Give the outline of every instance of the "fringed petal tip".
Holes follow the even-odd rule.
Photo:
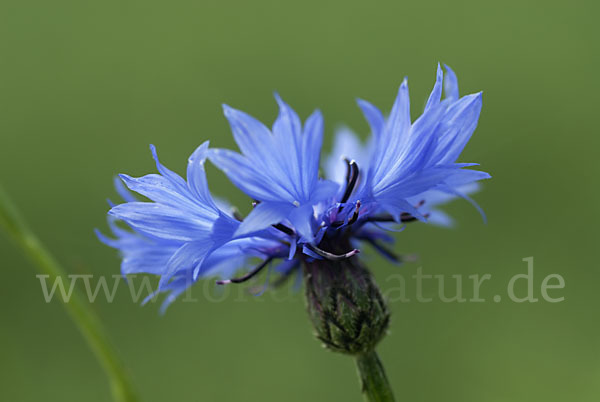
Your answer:
[[[278,92],[279,91],[274,91],[273,94],[273,96],[280,108],[280,109],[287,106],[287,105],[283,100]]]
[[[103,234],[98,228],[93,228],[94,234],[95,234],[99,241],[108,246],[114,248],[118,248],[117,245],[118,244],[117,240],[112,239]]]

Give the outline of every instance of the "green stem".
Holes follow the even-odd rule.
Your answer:
[[[394,402],[394,397],[382,364],[376,352],[373,350],[356,356],[356,363],[359,377],[361,382],[361,387],[366,402]]]
[[[74,289],[71,299],[63,304],[65,308],[75,323],[108,376],[112,393],[115,401],[122,402],[133,402],[138,400],[123,366],[98,317],[85,301],[78,289]],[[52,281],[65,276],[65,272],[32,232],[31,232],[2,188],[0,186],[0,225],[10,235],[37,267],[42,274],[49,275],[49,280]]]

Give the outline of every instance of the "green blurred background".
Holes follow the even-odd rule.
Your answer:
[[[206,138],[215,146],[235,147],[219,104],[224,103],[246,110],[270,125],[277,113],[272,93],[276,89],[304,118],[317,106],[326,116],[326,149],[330,148],[334,127],[343,121],[363,134],[368,130],[353,99],[362,97],[389,111],[401,78],[409,76],[414,116],[420,110],[433,84],[437,61],[448,63],[458,74],[462,94],[484,90],[484,106],[479,126],[461,160],[478,162],[494,177],[476,197],[489,216],[487,226],[467,202],[455,202],[446,209],[460,222],[453,231],[416,224],[398,236],[397,250],[419,254],[420,262],[396,268],[365,252],[382,288],[390,290],[389,276],[398,272],[410,277],[419,265],[429,274],[490,274],[494,277],[481,288],[485,303],[392,303],[392,332],[378,348],[399,401],[597,401],[600,395],[600,325],[598,321],[598,209],[597,168],[598,130],[598,4],[592,1],[514,1],[328,2],[93,1],[1,1],[0,6],[0,179],[37,233],[70,273],[109,275],[118,273],[120,263],[114,251],[97,242],[92,229],[98,227],[105,231],[106,197],[115,198],[111,177],[120,171],[139,176],[154,170],[147,144],[156,144],[164,164],[183,174],[188,155]],[[100,300],[92,305],[106,323],[145,401],[360,401],[352,359],[322,350],[311,334],[300,293],[276,292],[255,298],[235,290],[222,302],[176,303],[161,317],[157,305],[134,305],[123,286],[112,304]],[[58,301],[46,305],[34,269],[5,236],[0,237],[2,280],[0,295],[0,401],[106,401],[110,399],[105,376]],[[543,277],[554,272],[564,276],[567,288],[552,293],[566,298],[563,303],[492,303],[491,296],[505,293],[509,277],[525,271],[524,257],[534,256],[536,297]],[[213,168],[208,171],[212,191],[242,206],[249,202]],[[201,299],[203,287],[216,298],[211,282],[194,287],[194,296]]]

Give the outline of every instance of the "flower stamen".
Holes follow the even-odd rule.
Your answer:
[[[294,236],[295,235],[295,231],[287,226],[280,223],[272,225],[275,229],[277,229],[282,232],[290,236]]]
[[[342,204],[346,202],[349,198],[357,182],[359,175],[359,169],[357,164],[354,160],[350,160],[346,158],[344,159],[347,164],[346,188],[343,196],[341,200]],[[340,206],[338,212],[344,207]]]
[[[353,214],[349,220],[348,221],[348,225],[351,225],[357,221],[359,216],[359,212],[361,205],[360,199],[359,201],[358,199],[355,205],[355,210]]]
[[[354,249],[346,253],[340,255],[331,253],[321,249],[313,245],[307,244],[306,247],[320,256],[328,260],[333,261],[341,261],[349,258],[361,252],[359,249]]]
[[[272,261],[274,257],[269,257],[260,264],[255,268],[246,274],[238,278],[233,278],[225,280],[217,280],[215,284],[222,285],[233,283],[242,283],[247,281],[256,275],[266,266]]]
[[[351,225],[357,221],[359,216],[359,210],[361,206],[361,204],[360,200],[358,200],[355,205],[355,210],[353,214],[350,218],[347,223],[347,225]],[[331,223],[331,227],[337,228],[342,226],[343,224],[344,226],[344,221],[333,221],[335,222]]]

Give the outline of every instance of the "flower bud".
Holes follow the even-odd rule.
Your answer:
[[[390,315],[385,301],[371,274],[361,263],[357,255],[340,261],[322,260],[305,261],[303,265],[306,289],[306,299],[308,313],[316,332],[316,337],[330,350],[354,355],[361,354],[371,351],[384,336],[388,327]]]

